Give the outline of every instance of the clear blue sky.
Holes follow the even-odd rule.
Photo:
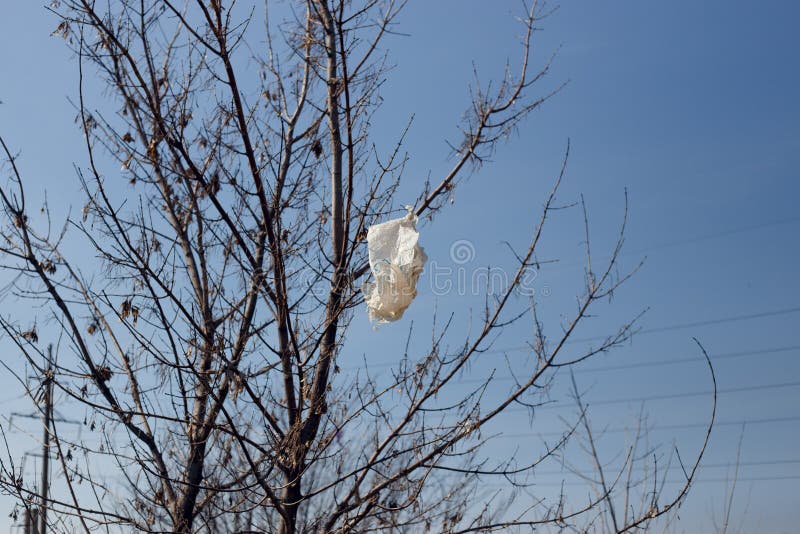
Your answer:
[[[718,421],[728,423],[715,429],[705,468],[675,528],[677,532],[707,532],[712,510],[720,511],[727,462],[733,461],[742,421],[750,421],[745,428],[735,520],[748,532],[796,532],[800,519],[797,488],[800,481],[800,419],[771,424],[763,419],[800,417],[800,373],[798,320],[800,229],[798,170],[800,166],[800,73],[797,1],[565,1],[537,35],[535,58],[541,64],[558,45],[563,45],[551,75],[543,82],[542,92],[569,79],[569,85],[527,121],[491,161],[456,191],[454,204],[420,230],[430,261],[448,265],[451,243],[465,238],[473,242],[477,256],[467,267],[512,265],[503,241],[524,246],[569,138],[573,146],[562,198],[574,202],[582,192],[587,203],[598,261],[614,238],[626,187],[631,200],[625,264],[631,266],[647,255],[645,267],[579,335],[583,337],[603,333],[648,307],[640,334],[629,346],[585,365],[582,369],[665,361],[698,355],[691,336],[699,338],[712,355],[740,354],[717,360],[719,388],[736,391],[720,394]],[[387,43],[396,66],[382,92],[387,104],[375,119],[377,140],[388,145],[412,113],[416,117],[406,146],[411,158],[404,190],[416,192],[427,175],[440,177],[448,165],[446,139],[456,139],[455,123],[466,106],[473,62],[488,75],[498,74],[504,61],[517,61],[517,2],[465,0],[410,1],[397,30],[409,35],[392,37]],[[59,206],[81,206],[72,164],[86,163],[69,98],[76,95],[76,67],[62,41],[48,36],[57,23],[37,2],[8,2],[0,19],[0,135],[23,152],[21,164],[34,194],[46,189]],[[697,362],[577,374],[598,426],[618,428],[632,421],[642,403],[604,404],[598,401],[707,391],[707,371]],[[470,310],[480,313],[482,298],[469,295],[434,295],[423,277],[420,295],[402,321],[373,331],[363,315],[353,321],[348,358],[388,363],[403,354],[398,345],[411,324],[424,338],[435,306],[440,316],[456,313],[458,328],[467,329]],[[554,219],[544,244],[547,256],[563,260],[542,270],[535,286],[548,294],[540,301],[549,326],[557,331],[559,315],[570,311],[581,285],[582,217],[575,209]],[[709,405],[708,395],[646,402],[651,423],[657,426],[705,422]],[[701,439],[700,428],[653,430],[652,440],[676,445],[689,457]],[[525,322],[496,342],[496,349],[520,346],[528,337],[531,325]],[[495,367],[504,374],[503,354],[493,354],[475,368],[476,376]],[[499,429],[528,427],[527,415],[508,415]],[[555,412],[535,422],[537,431],[557,430]],[[0,375],[1,390],[14,394],[9,377]],[[618,438],[610,436],[606,448],[613,454]],[[555,387],[554,398],[563,400],[563,388]],[[561,480],[559,476],[544,476],[543,483]],[[17,404],[4,403],[4,415]]]

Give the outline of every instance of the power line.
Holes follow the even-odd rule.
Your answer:
[[[19,394],[13,396],[0,399],[0,405],[5,405],[10,402],[16,401],[27,397],[29,393],[26,392]]]
[[[639,330],[635,332],[637,336],[656,333],[686,329],[701,326],[707,326],[776,316],[792,314],[800,312],[800,307],[791,307],[782,309],[766,311],[752,314],[748,314],[705,320],[669,325]],[[531,347],[527,345],[523,346],[511,347],[501,349],[492,349],[482,352],[486,354],[500,354],[508,352],[530,351]],[[566,343],[578,343],[590,341],[605,340],[610,336],[593,336],[581,338],[567,339]]]
[[[800,416],[745,419],[726,421],[719,421],[714,423],[714,427],[770,424],[800,421]],[[708,422],[699,422],[697,423],[691,423],[660,425],[656,425],[646,428],[647,431],[662,430],[674,430],[698,428],[708,428]],[[495,437],[499,438],[518,438],[548,436],[562,436],[567,432],[563,431],[561,432],[544,432],[536,433],[532,432],[512,434],[500,434]],[[603,430],[602,434],[623,433],[631,431],[632,427],[620,427]]]
[[[710,396],[714,394],[714,390],[701,390],[703,391],[686,392],[612,399],[604,399],[596,401],[586,401],[586,407],[643,402],[658,400],[665,400],[706,396]],[[788,382],[737,387],[717,389],[717,395],[726,394],[791,388],[800,387],[800,381]],[[532,408],[528,407],[513,407],[505,409],[505,413],[525,412],[552,409],[565,409],[573,407],[567,404],[559,404],[552,402],[553,403],[542,404]]]
[[[792,314],[800,312],[800,307],[793,307],[773,310],[751,314],[747,314],[720,318],[669,325],[640,330],[636,332],[636,336],[685,329],[700,326],[706,326],[722,324]],[[498,349],[490,349],[480,352],[483,354],[503,354],[511,352],[521,352],[530,351],[533,349],[528,345],[509,347]],[[576,343],[600,340],[605,340],[609,336],[592,336],[589,337],[567,340],[567,343]],[[383,368],[395,366],[396,362],[386,362],[384,363],[373,363],[369,367],[378,368]],[[793,349],[799,347],[787,347],[789,348],[767,349],[776,351]],[[361,367],[348,366],[343,369],[347,370],[361,369]]]
[[[701,391],[656,395],[602,400],[592,402],[587,402],[587,406],[622,404],[636,402],[643,402],[655,400],[663,400],[704,396],[714,394],[714,390],[705,390]],[[800,387],[800,381],[790,382],[739,387],[737,388],[726,388],[717,390],[716,394],[725,394],[787,388]],[[568,408],[568,405],[546,404],[535,408],[536,410],[543,409]],[[506,412],[513,412],[528,411],[530,408],[522,407],[514,407],[506,410]]]
[[[795,465],[800,464],[800,459],[782,459],[778,460],[768,460],[742,461],[738,462],[738,467],[759,467],[777,465]],[[579,470],[572,470],[567,468],[555,470],[541,470],[534,468],[529,471],[534,476],[550,476],[587,474]],[[700,463],[700,469],[723,468],[737,468],[737,462],[719,462],[715,463]],[[630,464],[621,466],[603,466],[604,471],[616,472],[629,468]],[[673,470],[684,469],[681,465],[674,462],[663,468],[665,470]],[[450,473],[450,476],[463,476],[463,473]],[[498,474],[501,474],[502,468],[497,468]],[[513,470],[513,467],[508,468]]]
[[[793,465],[800,464],[800,459],[783,459],[779,460],[770,460],[742,461],[738,462],[738,467],[759,467],[775,465]],[[737,462],[727,462],[705,463],[700,462],[700,469],[723,468],[736,468]],[[570,473],[570,470],[557,470],[543,471],[533,470],[533,474],[544,475],[557,475]],[[603,470],[614,471],[618,471],[629,466],[604,466]],[[666,469],[684,469],[679,463],[671,463]]]
[[[745,226],[685,239],[677,240],[632,250],[628,251],[623,251],[619,256],[628,256],[638,254],[644,254],[653,251],[678,247],[683,245],[696,243],[760,229],[800,222],[800,217],[791,217],[782,219],[760,223],[753,225]],[[542,266],[546,268],[550,266],[569,267],[587,264],[584,260],[575,260],[568,263],[548,264]]]
[[[800,475],[778,475],[774,476],[737,477],[737,483],[748,482],[781,481],[800,480]],[[577,486],[587,486],[591,482],[583,481],[576,481],[575,480],[556,482],[552,481],[531,483],[530,487],[544,487]],[[733,478],[706,478],[696,477],[691,484],[702,483],[729,483],[733,482]],[[510,485],[490,484],[481,484],[481,488],[504,489],[509,489]],[[678,479],[674,480],[667,480],[662,483],[669,484],[686,484],[686,479]]]
[[[689,363],[705,363],[705,359],[697,356],[690,356],[690,357],[656,360],[649,362],[637,362],[592,368],[584,369],[579,368],[574,370],[574,374],[582,374],[600,372],[623,370],[671,365]],[[800,350],[800,345],[792,345],[794,346],[760,349],[748,351],[739,351],[726,353],[712,354],[708,356],[712,361],[742,357],[751,357],[755,356]],[[460,384],[479,383],[485,382],[487,378],[468,378],[459,381]],[[513,376],[499,376],[492,379],[493,382],[511,381],[515,379]]]
[[[669,242],[630,251],[626,254],[634,254],[675,247],[677,246],[710,240],[746,232],[759,229],[800,222],[800,217],[791,217],[787,218],[740,227],[686,239]]]
[[[634,402],[640,402],[704,396],[714,394],[712,390],[699,391],[626,398],[601,400],[588,403],[594,406],[620,404]],[[702,363],[703,359],[695,357],[689,357],[680,359],[662,360],[651,362],[641,362],[624,365],[609,366],[592,369],[577,369],[575,374],[616,370],[625,370],[638,367],[653,367],[673,364],[694,363]],[[759,355],[780,353],[800,349],[800,345],[763,349],[759,350],[724,353],[709,356],[713,360],[727,359],[738,357],[751,357]],[[717,394],[726,394],[773,389],[779,389],[800,386],[800,381],[790,382],[718,389]],[[483,383],[487,378],[461,379],[458,384]],[[493,378],[493,382],[511,381],[515,377],[507,376]],[[536,408],[542,409],[565,408],[569,406],[559,406],[548,404]],[[509,408],[507,412],[526,411],[528,408]]]
[[[576,369],[574,373],[587,373],[600,372],[638,368],[653,367],[677,364],[690,363],[705,363],[705,359],[697,356],[658,360],[650,362],[635,362],[627,364],[623,364],[585,369]],[[800,349],[800,345],[793,345],[784,347],[760,349],[748,351],[741,351],[713,354],[708,355],[711,360],[720,360],[741,357],[750,357],[760,355],[772,354],[791,351]]]
[[[763,318],[797,313],[800,312],[800,307],[794,307],[777,310],[763,312],[752,314],[748,314],[718,319],[714,319],[673,325],[668,326],[645,329],[638,334],[662,332],[690,328],[697,326],[705,326],[733,322]]]
[[[636,331],[635,336],[686,329],[701,326],[708,326],[776,316],[792,314],[800,312],[800,306],[782,309],[762,312],[707,320],[697,321],[644,329]],[[570,343],[577,343],[590,341],[605,340],[610,336],[592,336],[590,337],[571,339],[567,341]],[[530,347],[524,347],[524,349],[530,350]]]

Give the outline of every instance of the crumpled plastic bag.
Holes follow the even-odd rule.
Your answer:
[[[416,288],[417,282],[427,258],[423,248],[418,244],[419,234],[416,229],[417,218],[412,208],[407,206],[408,214],[403,217],[372,226],[368,229],[367,235],[369,263],[375,282],[365,282],[362,287],[370,321],[381,323],[391,322],[400,319],[417,294]]]

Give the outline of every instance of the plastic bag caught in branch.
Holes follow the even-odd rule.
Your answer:
[[[417,218],[411,207],[407,207],[409,213],[403,217],[369,227],[367,235],[369,263],[375,282],[365,282],[362,287],[370,321],[385,323],[400,319],[406,309],[417,295],[416,287],[419,276],[427,259],[424,249],[418,244],[419,234],[416,229]]]

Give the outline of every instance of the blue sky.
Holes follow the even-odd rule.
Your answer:
[[[746,421],[735,519],[747,532],[793,532],[800,520],[795,490],[800,479],[800,420],[800,388],[788,385],[800,380],[798,318],[800,230],[798,170],[800,166],[799,39],[796,30],[800,4],[790,1],[655,1],[564,1],[536,35],[535,59],[540,65],[561,45],[552,73],[541,83],[542,94],[568,80],[568,86],[533,115],[485,165],[455,191],[454,203],[432,222],[421,224],[422,241],[433,263],[450,264],[451,243],[466,239],[474,245],[475,257],[465,268],[512,265],[504,241],[521,248],[527,241],[546,192],[556,174],[568,138],[572,151],[562,195],[565,203],[585,198],[592,225],[593,253],[599,261],[613,243],[627,189],[631,207],[623,266],[632,267],[646,255],[644,267],[578,335],[584,337],[603,333],[648,308],[641,324],[644,332],[618,352],[587,363],[582,370],[635,364],[628,368],[577,374],[598,426],[631,424],[642,402],[605,404],[601,401],[701,392],[709,388],[708,374],[700,362],[644,367],[637,364],[698,356],[693,335],[719,358],[716,367],[720,389],[735,391],[720,394],[718,420],[727,424],[714,430],[707,463],[676,528],[677,533],[707,531],[712,511],[720,509],[727,463],[733,462],[742,421]],[[397,29],[404,34],[386,42],[395,66],[382,91],[386,104],[374,119],[376,140],[388,146],[411,115],[415,117],[406,147],[411,159],[403,188],[411,196],[429,176],[442,176],[449,164],[446,139],[456,139],[458,119],[466,107],[473,63],[489,78],[518,57],[517,1],[440,0],[410,2]],[[21,164],[34,194],[47,190],[59,209],[81,204],[72,164],[86,163],[69,98],[76,96],[76,64],[60,40],[48,36],[57,23],[37,2],[15,2],[5,6],[0,25],[0,134],[22,153]],[[379,364],[397,359],[410,324],[426,337],[434,308],[441,317],[454,313],[463,332],[483,304],[480,295],[434,295],[424,275],[419,297],[402,321],[373,331],[364,316],[357,316],[350,332],[353,362],[365,357]],[[582,216],[573,209],[554,217],[543,244],[546,256],[562,260],[544,268],[535,282],[548,326],[557,330],[560,318],[571,310],[582,283]],[[651,423],[657,426],[704,422],[709,409],[708,395],[646,402]],[[698,446],[702,430],[693,427],[653,431],[652,440],[679,446],[688,457]],[[530,337],[529,321],[505,333],[494,348],[517,347]],[[502,351],[476,366],[475,373],[504,368]],[[528,416],[511,414],[498,428],[529,426]],[[534,428],[544,433],[559,428],[555,417],[544,416]],[[616,437],[609,435],[607,451],[620,447]],[[563,401],[563,386],[552,394]]]

